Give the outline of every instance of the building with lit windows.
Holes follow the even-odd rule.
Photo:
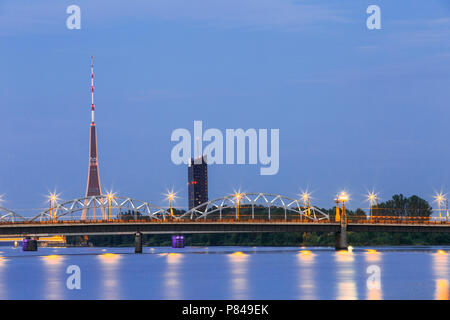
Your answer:
[[[199,205],[208,201],[208,184],[207,161],[206,156],[197,158],[197,164],[194,158],[190,159],[188,166],[188,192],[189,210]]]

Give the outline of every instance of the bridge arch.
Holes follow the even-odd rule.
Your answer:
[[[120,197],[118,196],[108,197],[108,195],[95,196],[79,198],[56,204],[54,208],[48,208],[30,219],[30,221],[72,220],[88,220],[93,219],[96,212],[95,220],[107,220],[110,218],[116,218],[119,216],[125,219],[153,219],[158,220],[167,218],[171,215],[167,210],[151,204],[147,202],[127,197]],[[86,219],[81,219],[82,216],[87,217]]]
[[[269,220],[273,219],[314,221],[329,220],[329,215],[313,206],[305,207],[301,199],[295,199],[280,195],[268,193],[239,193],[239,195],[235,194],[226,195],[226,196],[209,201],[191,209],[176,219],[189,219],[193,220],[204,219],[224,219],[229,218],[243,220],[265,219]]]

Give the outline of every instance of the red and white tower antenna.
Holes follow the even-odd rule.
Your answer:
[[[91,55],[91,115],[90,138],[89,166],[87,185],[86,192],[86,198],[90,197],[101,196],[102,192],[101,191],[98,162],[97,141],[97,135],[94,115],[95,111],[94,100],[94,81],[93,62],[93,58]],[[87,217],[87,211],[85,208],[82,213],[82,220],[85,220]],[[103,218],[106,217],[103,209],[102,212]],[[93,217],[95,220],[95,209],[94,207]],[[87,199],[85,203],[89,202]]]
[[[93,56],[91,56],[91,111],[92,123],[96,122],[95,121],[94,115],[95,113],[94,96],[94,76],[93,67],[94,69],[93,62]]]

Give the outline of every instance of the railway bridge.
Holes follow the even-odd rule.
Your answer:
[[[429,217],[400,217],[396,216],[386,217],[347,217],[344,199],[341,206],[337,203],[336,215],[332,216],[301,199],[293,199],[281,195],[262,193],[241,193],[227,195],[207,202],[186,212],[178,212],[171,206],[167,209],[131,198],[106,195],[80,198],[60,203],[55,202],[47,209],[31,217],[26,218],[5,208],[0,208],[0,237],[10,237],[17,236],[32,239],[51,236],[135,234],[135,252],[142,252],[142,234],[149,234],[234,233],[299,232],[332,232],[336,234],[336,250],[346,250],[348,245],[346,232],[450,232],[450,222],[446,219],[442,221],[434,220]]]

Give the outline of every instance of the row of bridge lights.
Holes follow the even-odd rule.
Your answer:
[[[48,199],[50,207],[50,216],[53,221],[57,220],[56,219],[56,207],[58,200],[60,200],[59,196],[60,195],[55,192],[49,194]],[[115,196],[115,194],[111,192],[110,192],[106,194],[106,195],[108,202],[108,219],[111,220],[111,207],[112,207],[111,203]],[[95,220],[95,210],[94,213],[93,219]]]
[[[348,194],[344,191],[343,191],[337,195],[335,200],[337,204],[336,209],[336,221],[340,221],[339,207],[339,203],[342,203],[342,212],[345,217],[345,203],[349,198]],[[311,193],[307,192],[304,192],[300,195],[304,202],[304,206],[306,209],[306,216],[310,216],[311,212],[310,205]],[[246,194],[238,192],[233,195],[236,199],[236,212],[237,220],[239,220],[239,216],[240,202],[243,197]],[[375,194],[371,194],[371,201],[370,218],[372,218],[372,208],[373,200],[377,198]]]
[[[349,195],[344,190],[337,195],[335,199],[336,204],[336,216],[335,221],[340,222],[341,220],[339,203],[342,203],[342,216],[344,220],[346,215],[345,207],[345,203],[349,200]],[[310,216],[311,211],[310,206],[311,193],[307,192],[304,192],[300,195],[304,202],[304,206],[306,209],[306,216]],[[370,219],[372,219],[373,206],[374,202],[378,199],[378,195],[374,192],[370,192],[367,196],[370,203]],[[237,219],[239,219],[239,213],[240,201],[244,195],[239,192],[234,194],[236,199],[237,209]]]
[[[345,222],[346,217],[346,213],[345,204],[350,198],[349,194],[345,191],[341,191],[341,192],[337,194],[335,199],[336,205],[336,214],[335,221],[340,222],[341,220],[340,208],[339,204],[342,203],[342,222]],[[441,193],[435,195],[434,198],[438,205],[438,219],[440,222],[442,218],[441,209],[441,205],[445,200],[446,206],[446,217],[448,222],[449,218],[448,200],[445,195]],[[366,194],[367,201],[370,203],[370,214],[369,219],[372,220],[373,215],[373,211],[374,205],[376,205],[379,199],[378,193],[373,192],[375,191],[371,191]],[[306,216],[310,216],[310,205],[311,193],[307,192],[304,192],[300,195],[304,202],[304,206],[306,209]],[[239,211],[240,201],[244,195],[238,192],[234,195],[236,199],[237,207],[237,217],[239,220]]]
[[[335,199],[336,204],[336,221],[340,221],[339,210],[339,204],[341,201],[342,205],[343,218],[345,218],[345,204],[349,199],[349,195],[344,191],[343,191],[337,195]],[[446,202],[446,216],[447,222],[449,219],[448,198],[447,200],[446,195],[441,192],[434,196],[435,202],[439,203],[438,204],[438,219],[439,223],[442,219],[441,206],[442,203]],[[373,210],[374,204],[376,205],[379,198],[378,194],[371,190],[366,196],[370,204],[370,221],[373,215]]]
[[[345,191],[341,191],[335,198],[336,206],[336,221],[341,221],[340,208],[339,204],[342,203],[342,219],[345,219],[345,204],[350,198],[349,194]],[[440,222],[442,218],[441,209],[441,204],[445,202],[446,204],[446,218],[449,219],[448,199],[447,199],[446,195],[441,192],[433,196],[438,205],[438,219]],[[56,219],[56,209],[55,211],[56,204],[59,199],[59,194],[54,192],[49,194],[50,210],[50,215],[53,220]],[[370,220],[372,219],[373,213],[373,208],[379,199],[378,193],[372,191],[367,193],[366,197],[370,204]],[[306,215],[310,216],[310,207],[311,193],[307,192],[303,192],[301,195],[306,209]],[[166,195],[166,197],[169,201],[170,213],[170,217],[173,218],[173,201],[177,197],[175,192],[169,191]],[[236,198],[237,212],[237,219],[239,219],[239,213],[240,203],[245,193],[235,192],[234,197]],[[106,195],[108,202],[108,216],[111,220],[111,203],[115,196],[115,194],[109,191]],[[2,201],[2,197],[0,195],[0,201]]]

